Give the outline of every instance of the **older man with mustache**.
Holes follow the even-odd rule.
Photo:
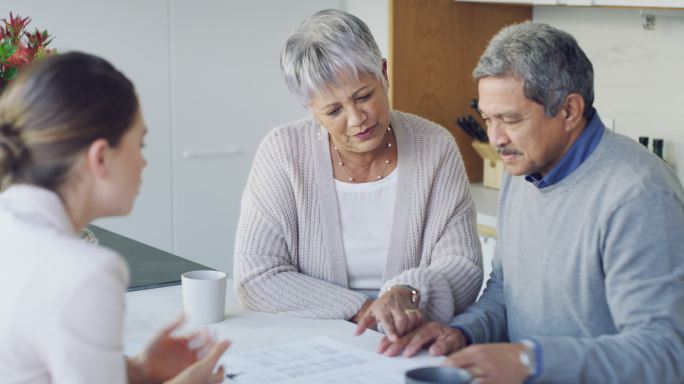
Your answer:
[[[481,299],[452,321],[450,326],[430,322],[393,343],[385,338],[379,349],[389,355],[412,355],[428,344],[433,355],[451,353],[446,363],[466,369],[481,383],[536,381],[560,383],[684,383],[684,191],[671,169],[633,140],[606,129],[593,106],[593,66],[572,36],[545,24],[527,23],[505,28],[492,39],[473,74],[478,83],[480,113],[486,122],[491,143],[498,149],[508,173],[502,185],[497,227],[498,240],[491,274]]]

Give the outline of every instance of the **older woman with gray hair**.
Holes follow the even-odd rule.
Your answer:
[[[481,251],[475,223],[476,214],[462,160],[453,137],[441,126],[416,116],[391,110],[388,99],[387,64],[366,24],[355,16],[339,10],[325,10],[317,13],[296,28],[285,43],[281,53],[281,65],[288,87],[311,112],[311,117],[279,126],[269,133],[260,145],[244,192],[235,248],[235,288],[241,304],[248,309],[314,318],[349,319],[358,323],[357,332],[380,325],[391,339],[404,334],[428,319],[445,322],[474,302],[483,280]]]

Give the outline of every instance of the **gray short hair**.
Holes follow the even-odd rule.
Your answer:
[[[593,110],[594,93],[593,84],[593,66],[572,35],[542,23],[526,22],[506,27],[493,37],[472,74],[476,80],[486,77],[496,77],[513,76],[524,81],[524,93],[527,98],[543,106],[546,115],[551,118],[558,113],[566,97],[571,93],[578,93],[585,99],[584,117],[590,118]]]
[[[329,9],[318,12],[303,22],[290,34],[281,51],[280,63],[288,88],[304,105],[308,104],[310,98],[324,90],[332,84],[338,84],[340,74],[347,73],[357,77],[359,73],[372,74],[383,80],[382,65],[382,55],[367,25],[357,17],[340,10]]]

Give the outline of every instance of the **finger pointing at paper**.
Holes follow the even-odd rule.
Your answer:
[[[424,320],[422,312],[418,309],[419,299],[419,294],[417,290],[409,286],[401,285],[396,285],[383,293],[379,298],[372,303],[360,317],[354,335],[360,335],[367,329],[377,326],[382,329],[391,341],[395,341],[399,337],[414,329],[422,324]]]

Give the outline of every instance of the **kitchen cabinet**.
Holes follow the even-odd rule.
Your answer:
[[[605,6],[618,6],[633,7],[656,8],[675,8],[684,9],[684,1],[680,0],[594,0],[592,5]]]
[[[604,6],[627,7],[652,8],[675,8],[684,9],[684,1],[680,0],[525,0],[454,0],[458,2],[497,3],[512,4],[543,5],[555,5],[578,6]]]
[[[484,3],[488,3],[511,4],[520,4],[529,5],[541,3],[546,4],[551,4],[555,5],[557,1],[555,0],[453,0],[456,2]]]
[[[394,109],[416,114],[442,125],[454,135],[459,147],[469,179],[473,182],[482,181],[483,161],[471,146],[472,138],[456,126],[455,119],[460,116],[477,114],[469,107],[469,101],[477,96],[476,84],[471,74],[481,54],[493,35],[506,25],[532,19],[532,7],[528,5],[492,4],[457,2],[450,0],[389,0],[389,22],[390,26],[389,45],[390,99]]]

